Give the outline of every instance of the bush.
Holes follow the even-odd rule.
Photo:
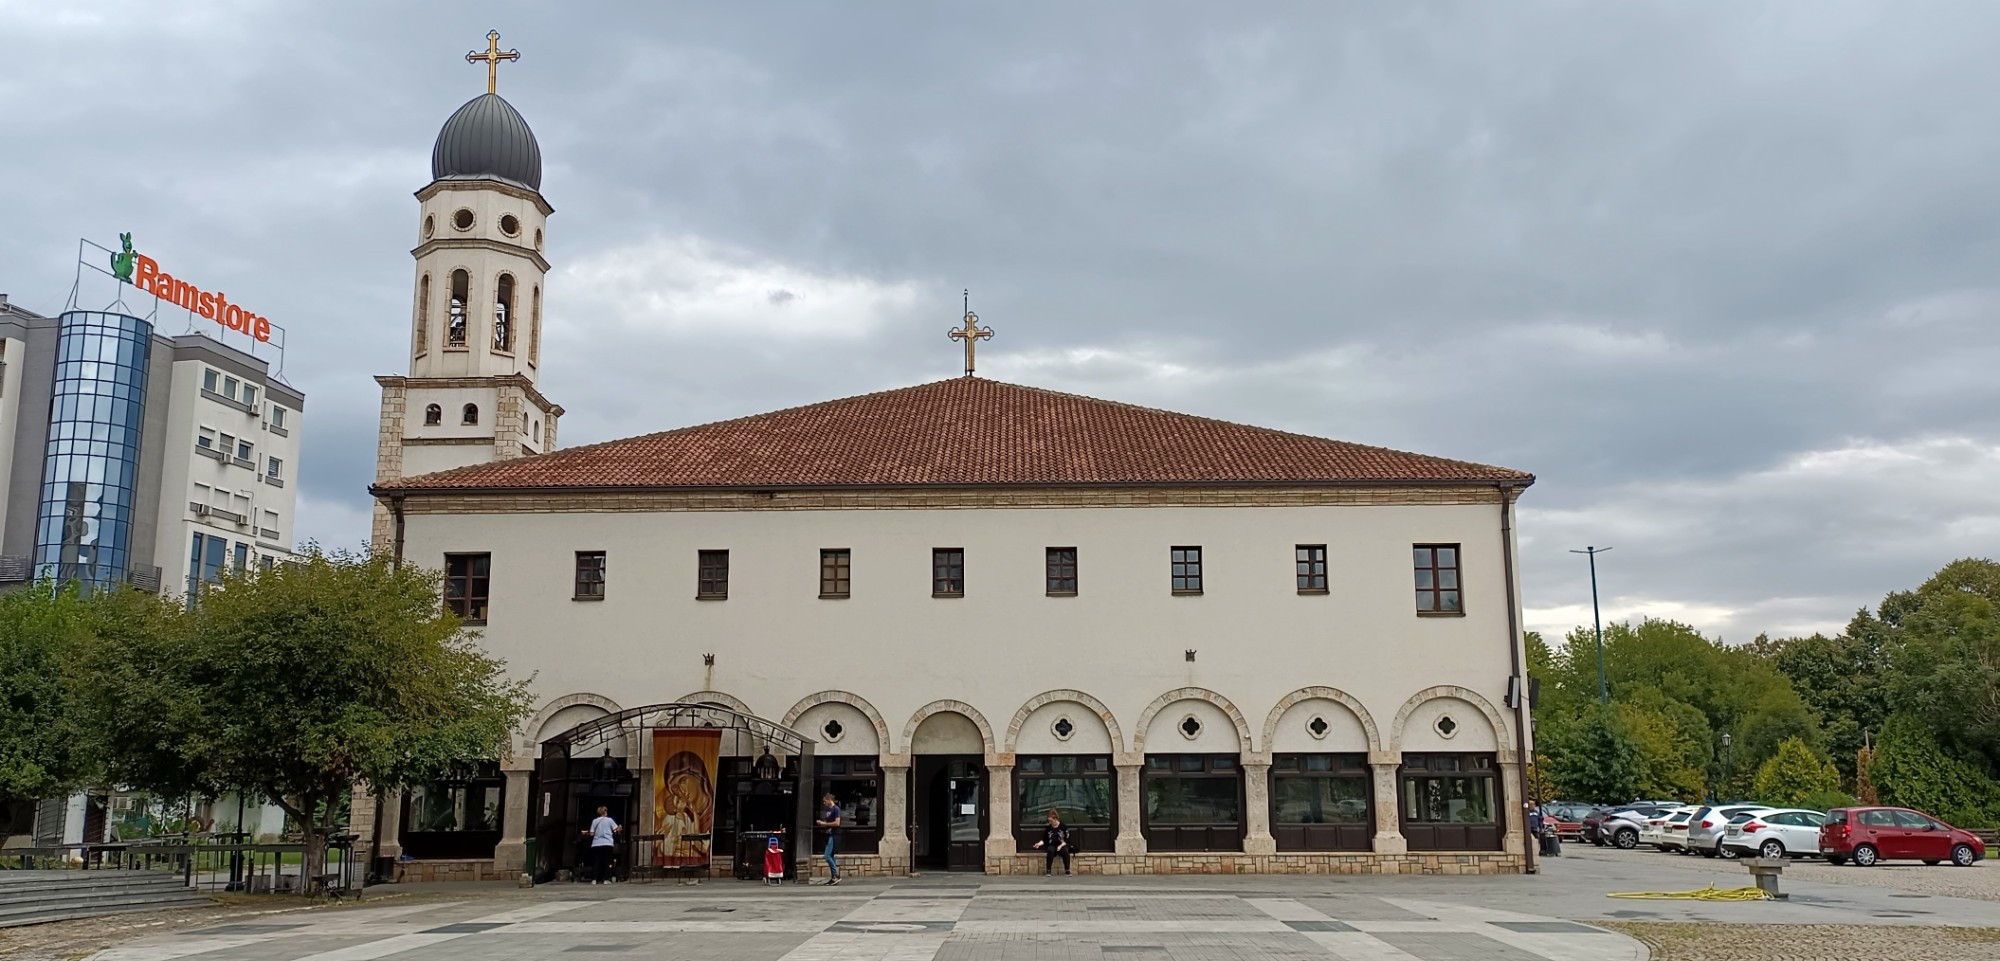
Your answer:
[[[1838,790],[1830,790],[1813,793],[1800,799],[1794,806],[1801,808],[1824,812],[1836,808],[1851,807],[1859,803],[1855,797]]]
[[[1765,803],[1791,807],[1803,806],[1806,799],[1838,791],[1839,775],[1835,768],[1812,751],[1801,738],[1791,737],[1781,741],[1775,753],[1758,768],[1754,781],[1754,795]]]

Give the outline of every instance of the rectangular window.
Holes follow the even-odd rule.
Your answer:
[[[1243,785],[1236,755],[1148,755],[1142,786],[1144,813],[1141,825],[1151,851],[1235,851],[1241,849]]]
[[[272,405],[271,409],[270,420],[271,425],[282,429],[285,425],[286,409],[276,405]]]
[[[274,563],[274,557],[268,554],[260,555],[260,566],[262,571],[270,571]]]
[[[219,372],[213,369],[204,369],[202,388],[213,393],[219,393],[219,383],[220,377]]]
[[[1051,547],[1046,549],[1046,594],[1057,596],[1075,595],[1078,591],[1077,562],[1077,549],[1073,547]]]
[[[602,551],[578,551],[575,555],[574,599],[602,599],[605,595],[606,553]]]
[[[217,448],[217,433],[211,428],[200,428],[197,440],[198,447],[212,450]]]
[[[1271,828],[1280,851],[1369,850],[1374,827],[1370,805],[1370,773],[1364,753],[1274,754],[1271,772]]]
[[[1018,851],[1032,851],[1034,842],[1041,841],[1048,811],[1054,808],[1070,833],[1075,850],[1108,853],[1113,851],[1116,819],[1116,789],[1110,755],[1072,755],[1018,756],[1014,772],[1016,796],[1014,833]]]
[[[243,542],[237,542],[234,547],[234,569],[239,573],[246,571],[248,567],[250,554],[250,544]]]
[[[1459,577],[1459,547],[1455,544],[1414,545],[1414,556],[1417,611],[1421,614],[1462,614]]]
[[[1198,546],[1176,546],[1171,549],[1171,590],[1177,594],[1202,594],[1202,548]]]
[[[487,620],[489,599],[490,554],[446,554],[445,560],[444,605],[446,610],[457,615],[467,624],[485,624]]]
[[[242,460],[251,460],[254,452],[252,444],[246,441],[237,440],[235,457]]]
[[[728,589],[729,555],[727,550],[703,550],[698,552],[698,599],[727,599]]]
[[[239,383],[237,379],[233,377],[225,377],[222,392],[223,396],[231,400],[237,400],[237,391]]]
[[[1403,754],[1399,799],[1402,828],[1410,850],[1500,850],[1499,795],[1494,754]]]
[[[233,435],[226,433],[219,434],[219,448],[225,455],[233,453],[236,448],[236,439]]]
[[[257,388],[246,383],[243,388],[243,392],[242,399],[245,405],[254,407],[256,403],[257,393]]]
[[[817,811],[817,798],[829,793],[833,794],[840,809],[842,822],[839,848],[842,853],[877,853],[885,814],[882,799],[881,773],[875,756],[829,756],[815,758],[816,783],[813,795]],[[824,846],[824,835],[815,832],[820,839],[819,848]]]
[[[1328,589],[1327,576],[1326,547],[1322,545],[1298,545],[1295,550],[1297,589],[1300,593],[1325,593]]]
[[[283,462],[280,458],[270,457],[267,460],[267,475],[273,478],[282,478],[282,472]]]
[[[850,596],[851,582],[851,553],[849,549],[821,549],[820,554],[820,581],[819,596],[823,598],[842,598]]]
[[[963,596],[965,588],[964,575],[964,550],[960,548],[934,548],[933,553],[933,595],[939,597],[954,597]]]

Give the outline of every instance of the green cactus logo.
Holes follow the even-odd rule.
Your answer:
[[[134,250],[131,233],[126,232],[119,234],[123,250],[110,256],[113,274],[122,282],[132,283],[136,256]]]

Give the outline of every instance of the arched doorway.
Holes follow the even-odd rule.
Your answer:
[[[955,871],[984,871],[984,841],[990,825],[986,762],[987,740],[981,726],[965,714],[942,709],[919,722],[909,740],[912,757],[910,798],[912,865],[920,869]]]
[[[666,703],[634,708],[587,720],[542,742],[532,812],[538,843],[532,872],[538,882],[555,879],[561,871],[576,872],[586,852],[582,832],[601,805],[625,828],[614,856],[618,877],[653,876],[669,873],[706,874],[726,861],[760,864],[766,837],[777,835],[787,852],[788,875],[805,876],[811,845],[799,840],[809,836],[812,798],[800,788],[802,771],[811,772],[815,742],[790,729],[756,716],[713,704]],[[720,760],[757,750],[752,776],[725,780],[720,775]],[[726,839],[716,828],[726,823],[737,827]],[[755,845],[754,859],[740,853],[746,843]],[[733,841],[729,851],[715,848],[723,840]],[[674,781],[665,791],[659,790],[662,780]]]

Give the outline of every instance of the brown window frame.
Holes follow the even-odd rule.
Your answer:
[[[1073,547],[1046,547],[1045,552],[1045,592],[1047,596],[1076,596],[1078,592],[1078,550]]]
[[[1105,754],[1017,755],[1013,776],[1014,819],[1013,832],[1019,853],[1032,853],[1035,843],[1041,840],[1048,806],[1039,800],[1031,807],[1027,798],[1030,782],[1057,780],[1102,780],[1107,784],[1108,823],[1100,825],[1083,825],[1065,821],[1072,835],[1072,847],[1079,851],[1110,852],[1114,850],[1120,815],[1117,770],[1111,755]]]
[[[858,824],[862,814],[849,804],[842,804],[843,814],[839,847],[842,853],[873,854],[878,852],[887,817],[885,799],[888,776],[876,755],[832,755],[815,757],[814,803],[826,793],[834,793],[838,800],[849,798],[851,792],[840,788],[844,785],[858,785],[873,804],[867,814],[868,824]],[[816,849],[824,848],[823,832],[815,832],[818,842]]]
[[[1456,617],[1465,615],[1463,602],[1462,551],[1458,543],[1419,543],[1412,546],[1416,591],[1416,613],[1420,616]],[[1441,563],[1440,551],[1450,551],[1450,564]],[[1452,587],[1441,586],[1448,573]],[[1428,552],[1429,561],[1419,556],[1417,552]],[[1444,606],[1448,595],[1452,606]]]
[[[961,547],[947,548],[933,548],[932,577],[932,597],[963,597],[965,593],[965,550]],[[956,570],[956,590],[948,589],[952,582],[949,572]]]
[[[1204,585],[1203,548],[1197,545],[1170,546],[1170,589],[1172,594],[1179,596],[1192,596],[1202,594]]]
[[[491,552],[445,553],[445,573],[443,593],[443,605],[445,610],[458,615],[462,623],[469,625],[483,625],[488,623],[491,599]],[[483,562],[481,572],[475,574],[471,567],[477,562]],[[454,572],[454,564],[464,564],[466,569],[462,572]],[[453,584],[459,585],[458,598],[453,597]]]
[[[1327,546],[1323,544],[1301,544],[1295,546],[1295,568],[1298,594],[1329,594]]]
[[[1373,777],[1364,752],[1298,752],[1273,754],[1268,795],[1270,827],[1280,852],[1306,852],[1344,850],[1369,851],[1374,830]],[[1359,785],[1365,809],[1358,821],[1325,820],[1285,820],[1280,818],[1280,806],[1286,793],[1282,788],[1290,781],[1341,780],[1349,786]]]
[[[819,597],[826,600],[851,597],[851,549],[820,549],[820,580]]]
[[[698,550],[697,567],[697,600],[726,600],[728,596],[729,566],[729,551],[725,549]]]
[[[605,585],[607,565],[606,551],[575,551],[575,566],[573,586],[573,601],[602,601],[605,597],[606,589]]]

